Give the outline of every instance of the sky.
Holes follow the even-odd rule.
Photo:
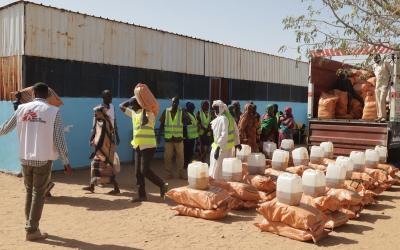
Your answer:
[[[97,0],[30,0],[34,2],[88,14],[131,23],[204,39],[243,48],[267,53],[292,58],[297,58],[295,38],[293,31],[283,29],[282,19],[289,15],[300,15],[304,13],[307,6],[300,0],[211,0]],[[283,44],[290,48],[285,52],[281,53],[277,52]],[[15,1],[9,0],[0,0],[0,7]]]

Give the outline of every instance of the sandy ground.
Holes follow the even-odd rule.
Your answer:
[[[157,187],[148,184],[149,202],[135,205],[128,200],[135,194],[133,169],[129,166],[124,166],[122,173],[118,177],[123,193],[117,197],[105,194],[112,189],[109,187],[97,188],[94,195],[80,189],[89,181],[89,170],[77,170],[71,178],[59,172],[53,174],[53,179],[56,183],[53,193],[54,197],[46,202],[40,228],[50,234],[47,240],[33,243],[24,241],[24,188],[22,178],[0,173],[0,249],[115,249],[119,250],[138,249],[234,249],[315,249],[319,247],[311,243],[302,243],[272,234],[260,232],[253,224],[263,219],[255,210],[232,213],[222,221],[209,221],[188,217],[175,216],[169,207],[173,205],[172,201],[163,202],[159,197]],[[360,218],[337,230],[321,241],[318,246],[339,249],[396,249],[400,243],[399,223],[400,209],[400,187],[395,187],[380,196],[378,205],[373,205],[363,211]],[[173,187],[185,185],[185,181],[174,180],[169,183]],[[156,170],[164,175],[161,162],[157,162]]]

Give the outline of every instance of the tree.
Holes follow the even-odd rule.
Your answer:
[[[292,30],[296,33],[297,50],[300,56],[309,55],[311,50],[331,48],[341,49],[347,51],[353,49],[369,47],[371,46],[388,48],[400,52],[400,0],[301,0],[304,4],[308,3],[308,7],[305,14],[298,16],[290,16],[283,19],[284,28],[287,30]],[[282,46],[279,50],[284,51],[287,46]]]

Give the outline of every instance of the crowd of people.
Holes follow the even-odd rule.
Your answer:
[[[235,152],[242,149],[241,144],[248,144],[254,152],[262,152],[263,141],[275,141],[278,146],[283,139],[292,138],[295,125],[291,107],[286,107],[284,112],[279,112],[277,104],[267,106],[265,115],[258,114],[256,105],[251,102],[245,104],[243,114],[239,102],[233,102],[229,107],[220,100],[213,101],[211,105],[208,101],[202,101],[197,113],[194,103],[188,102],[181,109],[179,97],[172,98],[171,105],[162,112],[159,121],[160,125],[158,135],[156,135],[155,127],[157,114],[141,107],[135,96],[118,105],[120,109],[132,122],[133,130],[131,145],[134,150],[134,159],[136,182],[138,189],[137,197],[132,197],[132,202],[142,202],[147,200],[145,185],[146,178],[160,188],[160,198],[164,198],[169,184],[151,169],[151,163],[162,135],[164,140],[164,164],[168,179],[174,179],[173,165],[177,168],[178,179],[187,179],[186,168],[194,160],[210,163],[209,173],[211,178],[222,179],[222,159],[234,156]],[[45,83],[38,83],[33,86],[35,100],[28,103],[15,105],[16,112],[0,128],[0,136],[9,133],[16,127],[20,145],[20,157],[22,164],[22,171],[27,192],[25,208],[27,240],[36,240],[46,238],[47,234],[39,231],[39,222],[46,196],[51,196],[50,191],[54,184],[50,182],[53,161],[60,157],[64,164],[64,169],[67,174],[72,174],[72,169],[69,163],[59,109],[47,103],[49,88]],[[91,178],[88,186],[82,189],[93,193],[98,185],[112,184],[114,189],[108,193],[114,195],[121,193],[116,176],[119,171],[119,162],[117,148],[120,141],[118,131],[115,108],[112,103],[112,92],[105,89],[102,93],[103,102],[93,108],[94,116],[89,142],[94,151],[91,155]]]

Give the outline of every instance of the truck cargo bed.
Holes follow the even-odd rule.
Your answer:
[[[376,145],[389,146],[387,145],[389,133],[388,123],[382,123],[368,122],[357,120],[327,120],[309,119],[309,135],[308,142],[309,146],[318,145],[324,141],[331,141],[334,145],[334,153],[336,156],[341,155],[349,155],[351,151],[358,150],[364,150],[370,148],[375,148]]]

